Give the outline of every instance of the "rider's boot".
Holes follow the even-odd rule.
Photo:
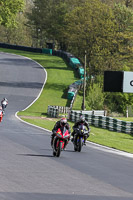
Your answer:
[[[87,146],[86,145],[86,143],[87,137],[84,136],[84,140],[83,145]]]
[[[73,136],[71,139],[71,142],[75,141],[74,140]]]

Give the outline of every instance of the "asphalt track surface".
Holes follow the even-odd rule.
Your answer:
[[[74,152],[72,143],[69,143],[66,151],[61,152],[61,157],[57,158],[52,156],[52,150],[50,146],[50,132],[25,124],[15,117],[16,112],[24,109],[34,101],[40,93],[41,90],[46,79],[46,73],[40,65],[26,58],[15,55],[0,53],[0,98],[7,97],[9,101],[5,116],[0,124],[0,200],[70,200],[133,200],[133,158],[102,150],[99,146],[93,148],[94,144],[88,144],[85,148],[84,146],[81,153]]]

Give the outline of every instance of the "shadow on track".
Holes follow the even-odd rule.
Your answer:
[[[37,154],[16,154],[19,155],[23,156],[36,157],[53,157],[55,156],[49,155]]]

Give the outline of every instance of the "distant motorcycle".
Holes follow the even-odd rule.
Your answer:
[[[52,147],[53,145],[53,156],[59,157],[61,153],[62,150],[64,150],[69,141],[70,137],[70,135],[67,129],[64,127],[62,131],[61,128],[58,129],[56,133],[56,136],[54,138],[53,143]]]
[[[89,131],[85,129],[85,126],[84,125],[80,125],[79,127],[75,129],[76,134],[75,132],[74,137],[74,141],[73,139],[74,149],[76,151],[81,152],[82,147],[84,143],[85,139],[88,135]]]

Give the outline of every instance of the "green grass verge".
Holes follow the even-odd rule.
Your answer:
[[[48,105],[52,105],[69,106],[70,101],[68,101],[66,97],[67,93],[67,89],[70,84],[79,79],[74,77],[76,76],[75,75],[72,69],[66,66],[66,65],[62,59],[58,57],[47,55],[35,53],[19,51],[14,50],[0,49],[0,51],[5,52],[13,53],[31,58],[39,63],[47,70],[48,76],[47,82],[41,95],[39,99],[29,108],[25,111],[21,112],[19,112],[19,115],[30,116],[46,116],[47,110]],[[90,135],[89,140],[90,141],[110,147],[128,152],[133,153],[133,138],[132,136],[127,134],[114,132],[94,127],[91,126],[91,131]],[[22,119],[28,122],[47,129],[51,131],[57,119],[51,119],[51,120],[47,118],[45,120],[43,119],[28,119],[23,117]],[[76,98],[76,103],[74,109],[80,110],[81,108],[81,104],[82,98],[78,98],[77,100]],[[118,118],[125,121],[127,120],[132,122],[133,120],[132,118]],[[72,127],[74,123],[70,122],[70,126]]]

